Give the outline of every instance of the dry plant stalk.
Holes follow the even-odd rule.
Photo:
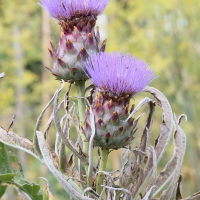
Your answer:
[[[147,98],[142,99],[138,105],[131,113],[129,117],[138,112],[141,107],[148,104],[148,112],[146,121],[143,132],[141,136],[140,146],[134,149],[129,145],[122,149],[122,168],[116,171],[110,172],[99,170],[101,156],[99,151],[99,161],[96,167],[93,162],[93,141],[94,137],[90,137],[89,146],[89,158],[87,159],[83,153],[83,147],[80,134],[83,129],[74,113],[74,104],[70,109],[69,104],[69,90],[62,102],[58,105],[58,100],[60,93],[64,86],[64,81],[62,87],[58,90],[39,116],[36,126],[33,141],[22,137],[14,132],[11,127],[14,125],[14,117],[8,130],[0,128],[0,141],[5,144],[22,150],[32,155],[42,163],[46,165],[56,178],[66,192],[70,195],[72,199],[88,200],[97,199],[101,200],[103,199],[112,200],[116,199],[131,200],[149,200],[153,199],[168,200],[183,199],[181,191],[182,182],[181,169],[186,147],[186,137],[180,126],[181,120],[186,115],[182,115],[177,119],[175,115],[173,116],[169,102],[161,92],[154,88],[148,86],[142,91],[150,93],[154,97],[155,101]],[[151,130],[156,106],[161,107],[163,115],[162,118],[163,123],[160,125],[161,129],[154,147],[149,145],[151,134]],[[172,135],[174,143],[174,152],[173,156],[168,162],[160,174],[157,174],[157,167],[165,152],[170,141]],[[57,131],[56,136],[55,151],[50,148],[47,140],[50,129],[53,121]],[[43,116],[46,110],[53,102],[54,100],[53,112],[43,132],[40,129]],[[104,174],[103,178],[102,190],[100,195],[96,192],[97,178],[99,173]],[[77,131],[77,140],[75,144],[70,140],[70,127],[73,122]],[[95,132],[94,116],[91,108],[90,111],[93,136]],[[192,200],[200,198],[200,193],[197,193],[189,197],[184,200]],[[60,121],[58,113],[64,104],[65,113]],[[67,157],[65,147],[67,147],[72,153],[70,158]],[[91,107],[89,100],[85,99],[86,103],[90,109]],[[163,191],[163,187],[169,182],[168,188]],[[77,160],[79,166],[77,169],[75,163]],[[151,180],[149,185],[146,184],[149,179]],[[141,115],[135,121],[136,124]],[[50,192],[48,186],[46,191]],[[142,193],[143,188],[146,192]],[[159,198],[157,194],[161,194]],[[1,73],[1,78],[4,76]],[[85,167],[85,172],[82,168]]]

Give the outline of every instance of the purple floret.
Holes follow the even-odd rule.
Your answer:
[[[120,53],[112,52],[114,53],[99,53],[95,54],[88,58],[84,64],[89,74],[88,75],[91,81],[98,89],[109,92],[115,95],[122,95],[126,94],[133,95],[136,93],[140,92],[151,82],[156,78],[152,68],[148,68],[145,62],[138,58],[133,56],[131,58],[130,54],[123,55]]]
[[[83,17],[90,16],[95,16],[95,17],[102,13],[103,11],[106,7],[109,2],[109,0],[40,0],[41,2],[42,3],[38,3],[42,8],[46,10],[50,13],[51,17],[59,21],[62,20],[66,21],[67,20],[83,16]]]

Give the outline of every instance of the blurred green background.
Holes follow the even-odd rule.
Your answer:
[[[182,123],[182,127],[186,134],[187,138],[187,148],[182,170],[182,174],[184,178],[183,189],[183,196],[186,197],[200,190],[200,178],[199,174],[200,166],[200,122],[200,71],[199,67],[200,59],[200,0],[172,0],[168,1],[160,0],[111,0],[99,24],[103,31],[102,36],[107,35],[107,46],[106,51],[121,51],[124,53],[130,53],[144,60],[152,68],[159,77],[150,84],[163,92],[168,99],[173,109],[177,116],[183,113],[187,115],[188,121]],[[14,130],[19,134],[30,139],[32,138],[35,123],[40,112],[49,99],[60,85],[60,82],[54,80],[54,78],[43,66],[52,67],[52,63],[47,49],[50,36],[55,44],[59,43],[59,26],[56,21],[51,19],[37,4],[38,0],[0,0],[0,72],[5,72],[6,76],[0,83],[0,127],[8,128],[10,122],[13,114],[17,115]],[[26,179],[32,181],[39,183],[43,188],[45,184],[43,180],[37,178],[41,176],[46,177],[50,182],[50,188],[55,198],[60,200],[67,199],[66,194],[55,179],[48,171],[48,169],[37,161],[32,157],[22,152],[15,149],[10,149],[19,156],[19,158],[23,165]],[[159,133],[162,120],[161,108],[157,108],[153,129],[152,145]],[[108,165],[108,170],[116,169],[120,168],[120,151],[111,153]],[[159,166],[160,172],[173,153],[173,143],[171,143]],[[2,199],[6,200],[10,199],[14,200],[20,199],[12,188],[9,189]],[[145,120],[144,116],[140,122],[139,129],[136,134],[136,139],[132,146],[137,145]],[[53,129],[50,135],[49,143],[53,146],[55,139],[55,129]],[[135,96],[136,104],[147,94],[140,94]],[[51,110],[45,115],[44,122],[48,120]],[[72,87],[71,95],[76,95],[74,87]],[[65,87],[67,91],[67,84]]]

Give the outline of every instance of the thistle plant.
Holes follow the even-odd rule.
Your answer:
[[[99,32],[95,33],[94,28],[97,17],[106,7],[108,0],[96,1],[80,0],[41,0],[41,6],[48,11],[52,18],[56,19],[61,27],[61,37],[57,51],[50,39],[52,50],[48,49],[54,62],[52,72],[56,78],[62,82],[61,88],[57,91],[38,117],[33,134],[33,141],[22,137],[13,131],[15,116],[6,130],[0,127],[0,198],[5,193],[8,184],[13,185],[28,194],[31,199],[39,200],[54,199],[47,179],[47,186],[42,192],[39,185],[26,181],[23,176],[20,163],[18,172],[12,168],[13,155],[7,151],[6,145],[25,151],[47,166],[49,170],[55,177],[71,199],[88,200],[101,199],[110,200],[151,200],[155,199],[166,200],[183,199],[181,191],[182,182],[181,169],[186,147],[186,137],[180,125],[182,119],[185,115],[178,117],[172,114],[172,109],[165,95],[155,88],[148,86],[156,77],[152,69],[147,67],[145,62],[129,54],[115,53],[105,53],[105,41],[100,48]],[[162,122],[154,147],[150,145],[152,127],[156,106],[162,108]],[[121,159],[122,167],[116,171],[108,172],[106,167],[110,152],[121,148]],[[157,168],[169,144],[172,136],[174,144],[174,153],[172,157],[167,163],[161,173],[157,174]],[[78,114],[75,114],[76,109],[70,100],[70,89],[74,83],[77,88],[78,98]],[[147,105],[148,109],[143,131],[135,133],[141,116],[141,108]],[[138,92],[151,94],[154,100],[147,97],[141,100],[137,106],[130,105],[131,99],[137,98]],[[41,130],[41,124],[45,112],[53,103],[53,111],[44,130]],[[54,122],[56,139],[54,150],[48,143],[49,132]],[[63,100],[59,102],[60,92],[64,90],[65,81],[70,83]],[[85,82],[88,78],[92,84],[88,87],[89,95],[85,98]],[[200,192],[184,199],[191,200],[200,198]],[[94,163],[94,152],[98,148],[98,162]],[[77,134],[77,139],[74,144],[70,138],[71,134]],[[72,123],[76,128],[76,133],[69,130]],[[138,147],[134,141],[134,137],[138,137],[140,141]],[[71,153],[70,157],[67,156],[66,147]],[[4,78],[5,74],[1,73],[0,79]],[[61,110],[65,112],[60,119]]]
[[[132,113],[134,109],[134,103],[131,107],[130,114],[129,109],[130,99],[137,93],[142,91],[155,77],[152,69],[147,67],[146,63],[143,61],[127,54],[123,56],[122,53],[114,53],[113,54],[109,53],[103,53],[95,54],[89,58],[84,63],[88,73],[88,77],[91,77],[91,82],[99,92],[96,96],[92,106],[92,110],[95,118],[95,128],[94,145],[100,147],[108,149],[118,149],[126,146],[134,139],[133,134],[137,131],[136,126],[139,118],[135,120],[132,116]],[[87,111],[86,117],[85,134],[87,139],[89,140],[92,134],[89,108]]]
[[[86,69],[82,63],[91,55],[97,52],[104,52],[106,44],[106,40],[105,39],[100,47],[100,36],[98,26],[96,33],[94,29],[98,15],[102,13],[110,0],[101,0],[103,1],[95,0],[55,0],[41,0],[40,6],[49,12],[50,16],[56,20],[57,20],[61,28],[60,39],[57,51],[51,39],[50,40],[51,48],[53,49],[48,48],[51,56],[53,60],[53,70],[47,67],[58,80],[63,80],[66,82],[75,83],[77,88],[77,95],[80,97],[84,97],[85,93],[85,82],[88,78],[84,72]],[[79,118],[81,123],[84,124],[85,112],[85,107],[83,99],[78,99],[79,113]],[[88,153],[88,145],[84,144],[83,152],[87,157]],[[82,141],[86,139],[84,135],[85,134],[81,134]]]

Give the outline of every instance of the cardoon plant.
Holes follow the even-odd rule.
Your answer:
[[[18,192],[22,189],[32,200],[53,200],[54,198],[50,191],[48,180],[42,178],[48,182],[42,193],[39,185],[26,181],[23,175],[21,166],[14,155],[6,150],[6,145],[22,150],[32,155],[42,163],[46,165],[56,178],[65,191],[69,194],[70,199],[87,200],[121,200],[156,200],[168,200],[183,199],[181,190],[182,182],[181,169],[186,146],[186,137],[180,126],[181,120],[186,115],[181,115],[178,119],[172,114],[172,110],[166,97],[158,90],[147,85],[156,78],[152,69],[147,67],[146,63],[138,58],[126,53],[123,57],[122,53],[104,53],[105,41],[100,49],[99,42],[99,33],[94,33],[94,28],[97,17],[107,5],[108,0],[41,0],[41,5],[52,17],[57,20],[61,27],[61,37],[57,51],[50,39],[52,50],[49,50],[54,62],[52,72],[58,80],[62,80],[62,85],[39,115],[34,131],[33,141],[22,137],[13,131],[15,116],[6,130],[0,127],[0,199],[8,185],[14,185]],[[121,148],[121,159],[122,167],[115,171],[109,172],[105,170],[109,152]],[[154,147],[150,145],[151,132],[156,106],[162,108],[162,122]],[[147,104],[148,110],[143,131],[137,133],[141,143],[131,142],[137,129],[138,120],[142,115],[136,115],[140,108]],[[161,173],[157,174],[157,167],[167,148],[173,134],[174,152],[172,157],[167,163]],[[76,83],[78,96],[78,115],[74,106],[70,104],[70,90],[72,83]],[[147,97],[141,100],[135,109],[130,103],[132,98],[136,98],[138,92],[148,92],[154,97],[155,101]],[[56,137],[55,146],[53,150],[48,143],[49,132],[53,121],[56,129]],[[45,112],[54,101],[53,111],[43,131],[40,130],[43,117]],[[66,81],[71,82],[63,100],[59,103],[58,99]],[[85,99],[85,82],[89,78],[91,83],[89,96]],[[98,162],[94,163],[94,148],[98,148]],[[192,200],[200,198],[199,192],[184,200]],[[74,144],[70,138],[70,134],[77,134],[77,139]],[[76,127],[77,133],[70,133],[71,123]],[[60,119],[59,110],[64,110],[64,116]],[[66,147],[71,153],[70,157],[67,156]],[[12,161],[17,166],[17,170],[13,168]],[[1,72],[0,79],[4,78],[5,74]]]
[[[113,52],[113,54],[109,53],[101,53],[95,54],[88,58],[84,64],[88,72],[88,77],[91,77],[91,82],[99,92],[96,96],[92,106],[92,110],[94,114],[95,132],[94,139],[94,145],[101,148],[102,158],[100,168],[101,172],[105,170],[109,149],[116,149],[123,148],[131,142],[134,138],[133,136],[137,129],[136,128],[140,115],[136,120],[132,117],[134,108],[134,104],[133,104],[129,114],[129,107],[130,99],[137,93],[141,92],[155,77],[152,69],[147,67],[146,63],[143,61],[127,54],[123,56],[122,53],[117,53]],[[90,110],[88,108],[86,116],[85,134],[88,142],[92,135]],[[102,175],[99,175],[97,181],[97,192],[101,193],[101,187],[98,187],[103,183]]]
[[[50,42],[52,50],[48,48],[51,56],[53,60],[53,69],[48,68],[52,73],[58,80],[63,80],[67,82],[75,83],[77,87],[77,95],[84,98],[85,82],[88,78],[83,71],[87,69],[83,66],[83,62],[91,55],[97,52],[104,52],[106,43],[106,39],[100,47],[100,36],[98,28],[96,34],[94,29],[98,15],[102,13],[110,0],[45,0],[41,0],[40,6],[49,12],[50,16],[56,20],[57,20],[61,27],[60,40],[57,51],[50,38]],[[78,99],[79,113],[79,117],[82,124],[84,122],[85,114],[85,107],[83,99]],[[88,145],[84,144],[83,152],[87,157],[88,153]],[[81,133],[82,140],[86,140],[85,136]]]

